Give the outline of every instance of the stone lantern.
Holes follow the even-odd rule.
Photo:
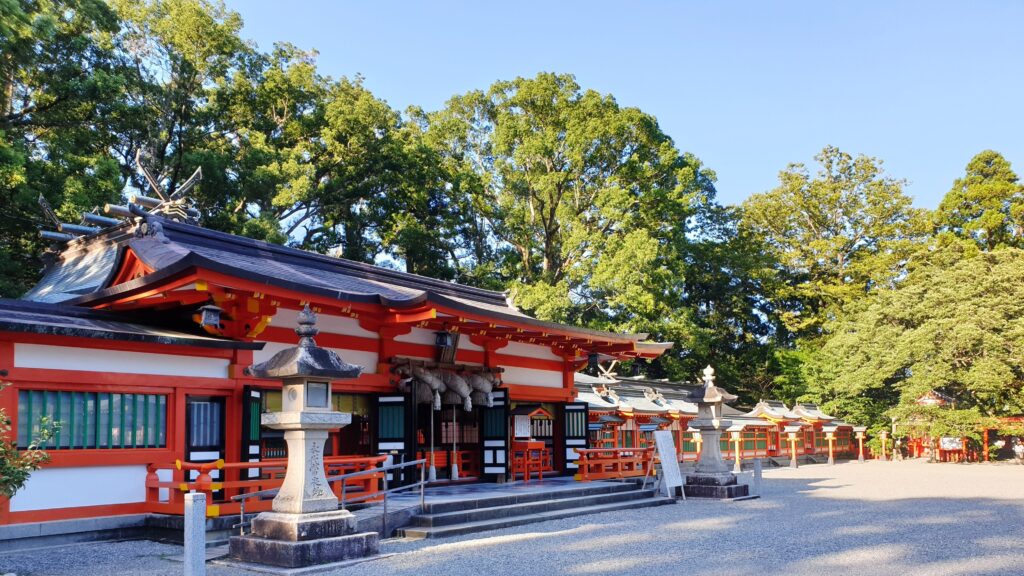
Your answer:
[[[720,443],[722,431],[730,427],[731,422],[722,417],[723,402],[733,400],[737,397],[714,385],[714,369],[709,365],[704,371],[704,385],[689,395],[687,400],[698,405],[698,416],[688,424],[699,431],[702,440],[699,458],[695,472],[687,477],[685,492],[687,497],[726,498],[746,497],[749,493],[749,487],[745,484],[738,484],[736,476],[730,472],[722,457]]]
[[[252,534],[230,538],[230,555],[238,560],[291,568],[330,563],[375,554],[378,548],[377,533],[355,534],[355,517],[350,511],[338,509],[338,500],[326,479],[323,460],[324,447],[329,431],[351,423],[351,415],[333,411],[331,399],[331,380],[356,378],[363,368],[345,363],[335,352],[317,346],[313,338],[318,333],[315,314],[307,307],[299,314],[296,332],[300,338],[297,346],[279,352],[265,362],[248,367],[245,373],[251,377],[283,380],[282,412],[262,414],[261,424],[282,431],[289,451],[285,480],[272,503],[272,511],[259,514],[252,522]]]
[[[835,463],[834,454],[835,434],[839,427],[834,425],[830,425],[828,426],[823,426],[823,432],[825,433],[828,444],[828,465],[834,465]]]
[[[884,461],[888,460],[887,451],[887,447],[888,433],[885,429],[880,432],[881,452],[880,450],[879,460]]]
[[[783,431],[786,433],[790,446],[790,451],[791,455],[790,466],[792,468],[798,468],[797,452],[796,449],[797,435],[801,430],[801,425],[790,425],[785,427]]]
[[[853,428],[854,433],[855,432],[858,443],[858,462],[865,462],[864,453],[864,443],[865,435],[867,428],[864,426],[857,426]]]

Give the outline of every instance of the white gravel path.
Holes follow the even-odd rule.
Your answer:
[[[797,470],[783,469],[766,471],[762,499],[728,503],[689,500],[676,505],[588,516],[442,540],[384,542],[381,551],[396,554],[335,572],[347,576],[381,575],[508,576],[549,575],[786,575],[906,575],[1024,575],[1024,467],[1011,465],[958,465],[905,461],[806,466]],[[147,542],[127,542],[114,544],[88,544],[30,553],[0,555],[0,574],[13,571],[20,576],[113,574],[178,575],[183,566],[165,558],[181,554],[181,547]],[[209,564],[209,576],[252,574]]]

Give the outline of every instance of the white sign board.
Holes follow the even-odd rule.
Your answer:
[[[527,415],[516,415],[514,418],[514,438],[531,438],[531,418]]]
[[[677,454],[674,442],[673,433],[671,430],[655,430],[654,436],[663,475],[662,488],[667,497],[676,495],[676,488],[681,488],[683,485],[682,477],[678,463]]]
[[[963,446],[962,438],[952,437],[942,437],[940,440],[940,449],[945,450],[951,451],[962,450]]]

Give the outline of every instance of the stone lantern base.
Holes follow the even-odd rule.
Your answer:
[[[299,514],[265,512],[258,515],[252,522],[252,534],[230,537],[229,556],[242,562],[264,564],[286,568],[298,568],[366,557],[378,553],[378,536],[377,532],[355,533],[356,517],[346,510]]]
[[[745,484],[739,484],[735,475],[728,473],[723,474],[696,474],[687,476],[684,491],[687,498],[698,498],[727,499],[749,497],[749,486]]]

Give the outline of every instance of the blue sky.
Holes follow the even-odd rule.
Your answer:
[[[608,2],[596,1],[436,2],[228,0],[245,21],[244,35],[266,50],[277,40],[319,50],[321,72],[336,77],[363,74],[367,87],[398,110],[414,104],[429,110],[440,108],[451,95],[489,86],[493,81],[549,71],[575,74],[581,86],[613,94],[622,105],[635,106],[655,116],[681,149],[693,153],[718,174],[719,200],[731,204],[777,185],[777,173],[791,162],[808,162],[825,144],[881,158],[889,174],[910,181],[906,190],[921,207],[935,207],[974,154],[989,147],[1001,152],[1024,173],[1024,2]]]

